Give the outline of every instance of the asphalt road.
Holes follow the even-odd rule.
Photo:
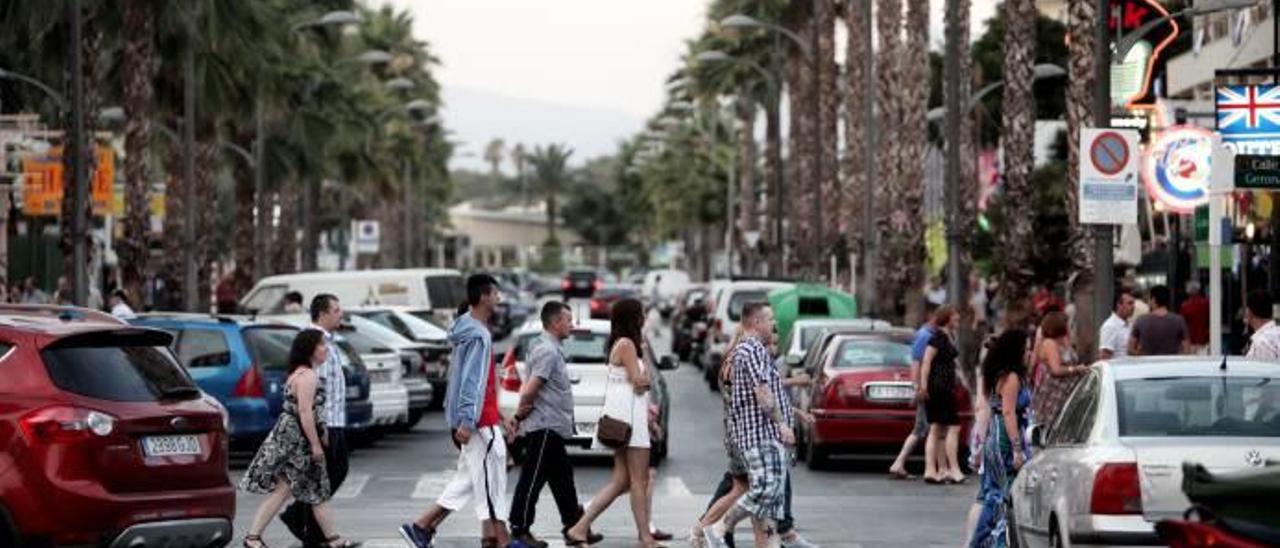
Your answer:
[[[966,485],[942,487],[885,479],[885,461],[839,461],[833,470],[814,472],[801,465],[793,469],[794,506],[798,527],[807,538],[825,547],[958,546],[963,542],[964,518],[976,491],[975,477]],[[413,432],[390,436],[351,455],[351,474],[332,502],[340,529],[346,538],[363,540],[368,548],[404,546],[396,532],[397,525],[412,519],[429,506],[451,476],[457,456],[444,428],[441,412],[428,415]],[[706,388],[698,369],[684,363],[678,370],[665,372],[672,396],[670,458],[659,470],[653,507],[655,524],[678,535],[671,545],[686,545],[689,529],[701,513],[724,470],[720,399]],[[605,547],[638,545],[628,500],[624,497],[615,502],[599,521],[596,530],[606,535]],[[469,508],[451,517],[441,529],[438,547],[478,546],[479,525]],[[600,459],[578,459],[575,478],[584,503],[607,481],[610,462]],[[534,534],[550,542],[559,540],[559,518],[548,488],[541,500]],[[262,497],[242,492],[237,501],[236,535],[243,535]],[[280,521],[273,521],[263,537],[272,546],[291,546],[292,540]],[[652,344],[659,350],[669,347],[665,328]],[[508,492],[514,489],[519,469],[509,471]],[[738,538],[746,542],[751,534],[745,525],[739,527]],[[243,470],[233,469],[233,479],[238,480]]]

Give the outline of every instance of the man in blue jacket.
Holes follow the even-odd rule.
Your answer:
[[[467,279],[467,303],[463,304],[449,334],[453,350],[444,410],[455,446],[461,451],[454,476],[436,502],[415,522],[402,525],[399,532],[412,548],[431,548],[437,527],[452,513],[461,509],[474,499],[477,517],[482,521],[483,547],[526,548],[523,543],[511,541],[502,516],[508,515],[505,496],[507,451],[503,430],[512,431],[512,423],[499,414],[491,335],[487,326],[500,297],[496,280],[489,275],[477,274]]]

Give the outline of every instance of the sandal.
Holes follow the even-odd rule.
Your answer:
[[[363,544],[360,542],[354,542],[343,540],[340,535],[336,535],[326,538],[324,546],[327,548],[358,548]]]
[[[900,471],[891,470],[888,474],[889,479],[894,480],[913,480],[917,477],[909,473],[904,470]]]
[[[566,530],[563,534],[566,547],[589,547],[591,544],[589,539],[582,539],[574,537]]]
[[[269,548],[262,539],[260,535],[246,535],[243,539],[242,544],[244,548]]]

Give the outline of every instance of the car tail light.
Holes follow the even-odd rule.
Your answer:
[[[598,291],[602,290],[603,286],[603,282],[598,279],[593,282],[593,289],[594,291]]]
[[[605,310],[605,303],[601,299],[597,298],[590,299],[590,309],[594,312],[599,312]]]
[[[511,392],[520,392],[522,384],[517,367],[513,360],[508,364],[504,363],[501,376],[501,383],[502,389]]]
[[[1200,522],[1169,520],[1160,522],[1156,527],[1159,537],[1172,548],[1228,547],[1233,548],[1262,548],[1266,545],[1242,537],[1213,524]]]
[[[572,286],[571,280],[567,278],[563,278],[561,282],[561,289],[564,290],[569,290]]]
[[[27,439],[32,442],[59,443],[73,442],[88,439],[92,436],[106,437],[113,432],[116,419],[110,415],[97,411],[65,406],[55,406],[42,408],[32,412],[20,419],[20,426]]]
[[[256,363],[248,369],[237,382],[234,388],[233,393],[234,397],[243,398],[261,398],[265,397],[265,391],[263,385],[263,377]]]
[[[1107,463],[1102,465],[1095,475],[1091,499],[1091,513],[1098,515],[1129,515],[1142,513],[1141,490],[1139,483],[1138,468],[1136,463]]]

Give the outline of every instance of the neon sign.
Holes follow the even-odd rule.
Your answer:
[[[1190,213],[1198,206],[1207,203],[1210,174],[1210,164],[1213,148],[1212,132],[1195,126],[1174,126],[1159,134],[1147,149],[1145,154],[1142,177],[1149,194],[1168,209],[1180,213]]]

